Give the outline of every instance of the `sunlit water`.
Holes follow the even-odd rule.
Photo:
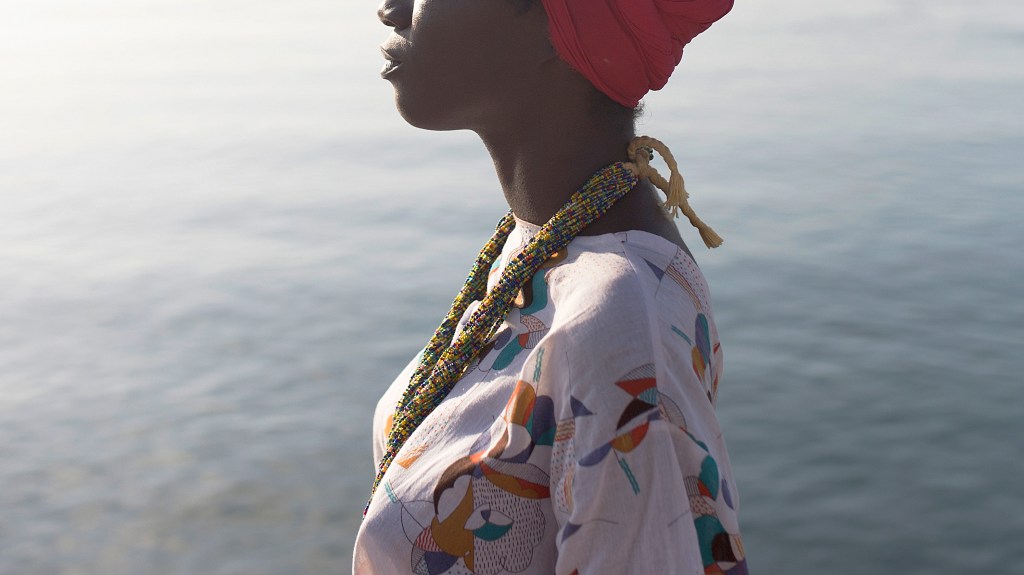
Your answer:
[[[0,574],[278,574],[347,572],[359,516],[372,476],[367,428],[375,399],[442,316],[476,250],[504,209],[485,153],[471,135],[418,133],[396,117],[376,47],[385,36],[371,3],[163,0],[37,0],[0,6]],[[1024,423],[1022,417],[1024,241],[1024,9],[1017,0],[820,2],[744,3],[692,46],[668,89],[649,98],[642,129],[668,141],[682,160],[697,210],[728,240],[723,249],[697,255],[712,287],[727,365],[719,406],[743,500],[741,515],[750,563],[756,573],[1014,573],[1024,564]]]

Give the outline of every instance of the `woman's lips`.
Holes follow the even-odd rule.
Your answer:
[[[382,47],[381,51],[386,61],[381,73],[382,78],[386,78],[397,70],[401,66],[402,62]]]
[[[400,62],[392,61],[387,61],[381,71],[381,76],[385,78],[394,72],[401,64]]]

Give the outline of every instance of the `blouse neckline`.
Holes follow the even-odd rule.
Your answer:
[[[616,249],[618,245],[627,243],[634,244],[652,251],[670,254],[680,253],[696,265],[696,261],[684,250],[676,244],[661,236],[642,230],[629,230],[595,235],[578,235],[571,240],[570,245],[583,249],[589,250]],[[522,219],[513,214],[516,225],[516,232],[521,235],[523,243],[527,242],[540,231],[542,226]]]

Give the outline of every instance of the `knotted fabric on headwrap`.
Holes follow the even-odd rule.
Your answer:
[[[548,15],[552,42],[560,56],[602,92],[618,103],[634,108],[648,91],[662,89],[681,59],[684,46],[713,23],[727,14],[733,5],[733,0],[542,0]]]

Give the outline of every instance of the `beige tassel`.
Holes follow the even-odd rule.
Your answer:
[[[654,138],[642,136],[632,139],[627,150],[631,164],[626,165],[639,178],[648,180],[666,195],[666,201],[661,205],[671,217],[676,218],[681,211],[699,232],[702,239],[708,248],[720,247],[724,240],[696,215],[689,203],[689,195],[685,188],[685,184],[674,157],[665,144]],[[660,154],[670,169],[670,180],[666,180],[650,163],[655,150]]]

